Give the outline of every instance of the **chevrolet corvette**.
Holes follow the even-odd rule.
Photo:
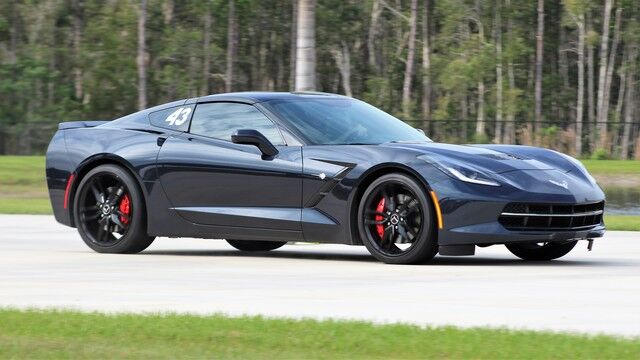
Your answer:
[[[505,245],[510,252],[523,259],[539,261],[556,259],[569,253],[580,239],[591,242],[604,234],[604,193],[579,161],[562,153],[537,147],[508,145],[455,145],[432,142],[423,132],[364,102],[344,96],[322,93],[241,92],[206,96],[172,102],[109,121],[80,121],[60,123],[46,153],[46,178],[56,221],[77,228],[85,244],[100,253],[137,253],[148,247],[157,236],[225,239],[231,246],[244,251],[269,251],[291,242],[310,242],[364,245],[375,258],[385,263],[408,264],[425,262],[437,255],[473,255],[477,246]]]

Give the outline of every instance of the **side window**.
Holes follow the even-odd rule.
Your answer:
[[[275,145],[284,145],[284,142],[276,126],[262,113],[252,105],[236,103],[205,103],[197,105],[191,122],[190,133],[224,140],[231,141],[231,135],[236,131],[240,129],[251,129],[259,131]]]
[[[189,125],[189,119],[193,110],[194,105],[187,105],[183,106],[174,107],[154,112],[149,114],[150,123],[154,126],[187,132]]]

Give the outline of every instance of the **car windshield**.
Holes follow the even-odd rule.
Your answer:
[[[423,134],[400,120],[376,108],[361,101],[347,98],[341,99],[314,99],[278,100],[268,101],[262,104],[276,114],[313,144],[318,145],[343,145],[378,144],[392,142],[427,142],[432,141]]]

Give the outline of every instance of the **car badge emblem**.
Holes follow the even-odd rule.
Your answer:
[[[324,180],[326,178],[326,174],[325,173],[322,173],[318,174],[318,177],[322,180]]]
[[[561,182],[553,180],[549,180],[549,182],[560,187],[562,187],[568,190],[568,182],[565,180],[564,180]]]

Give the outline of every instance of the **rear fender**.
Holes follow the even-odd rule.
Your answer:
[[[101,165],[111,164],[120,166],[124,168],[133,176],[137,183],[139,188],[142,192],[146,203],[148,198],[147,190],[143,185],[142,179],[139,176],[132,165],[122,157],[112,154],[104,154],[97,154],[90,157],[81,162],[74,170],[74,177],[72,182],[69,187],[68,196],[69,205],[67,211],[69,212],[70,222],[70,226],[75,227],[73,208],[72,204],[76,194],[80,182],[89,171]],[[144,205],[148,207],[148,203]]]
[[[74,172],[75,166],[68,155],[64,132],[59,130],[54,135],[48,147],[46,154],[46,180],[53,213],[57,221],[68,226],[72,226],[72,222],[68,208],[65,208],[65,193],[68,193],[67,184],[71,174]]]

